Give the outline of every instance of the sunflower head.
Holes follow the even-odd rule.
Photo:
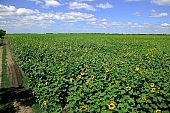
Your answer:
[[[105,68],[105,72],[109,72],[109,69],[107,68]]]
[[[70,78],[70,83],[72,83],[73,78]]]
[[[82,75],[78,75],[78,78],[81,79],[82,77]]]
[[[106,75],[103,76],[104,78],[105,81],[107,77]]]
[[[43,104],[45,107],[47,103],[44,99]]]
[[[149,85],[153,88],[155,85],[156,84],[152,83]]]
[[[131,87],[129,86],[127,86],[126,89],[131,90]]]
[[[82,72],[79,73],[82,75],[86,74],[82,71]]]
[[[85,106],[81,106],[80,111],[86,111],[87,109],[87,107]]]
[[[94,79],[94,75],[91,75],[91,79]]]
[[[135,71],[139,71],[139,67],[136,67]]]
[[[48,85],[48,82],[46,82],[45,85]]]
[[[114,101],[111,101],[109,105],[108,106],[109,109],[112,110],[116,107]]]
[[[156,91],[156,88],[152,88],[151,91],[152,93]]]
[[[145,101],[148,99],[144,96],[143,98],[142,96],[142,100]]]
[[[157,113],[161,113],[161,110],[158,110],[158,109],[154,112]]]

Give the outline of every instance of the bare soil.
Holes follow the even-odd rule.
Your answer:
[[[7,58],[7,76],[9,79],[12,92],[13,104],[14,108],[16,113],[33,113],[33,111],[31,107],[30,108],[29,99],[29,91],[26,90],[23,85],[23,77],[21,72],[10,51],[10,48],[9,43],[7,38],[6,39],[5,43],[6,42]]]

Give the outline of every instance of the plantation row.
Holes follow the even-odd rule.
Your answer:
[[[29,80],[29,87],[36,99],[36,100],[44,111],[51,113],[58,113],[65,109],[70,113],[88,112],[91,113],[114,113],[137,112],[141,113],[143,112],[170,113],[170,40],[170,36],[128,35],[106,35],[102,34],[98,35],[92,34],[73,34],[35,35],[30,35],[8,35],[9,40],[12,53],[19,66]]]

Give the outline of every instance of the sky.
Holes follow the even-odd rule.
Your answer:
[[[0,29],[6,30],[8,34],[9,33],[126,33],[157,34],[161,33],[162,34],[170,34],[170,0],[0,0]]]

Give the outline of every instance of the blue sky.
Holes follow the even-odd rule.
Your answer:
[[[163,33],[170,34],[170,0],[0,0],[0,28],[5,30],[9,33],[44,33],[48,32],[59,33]]]

